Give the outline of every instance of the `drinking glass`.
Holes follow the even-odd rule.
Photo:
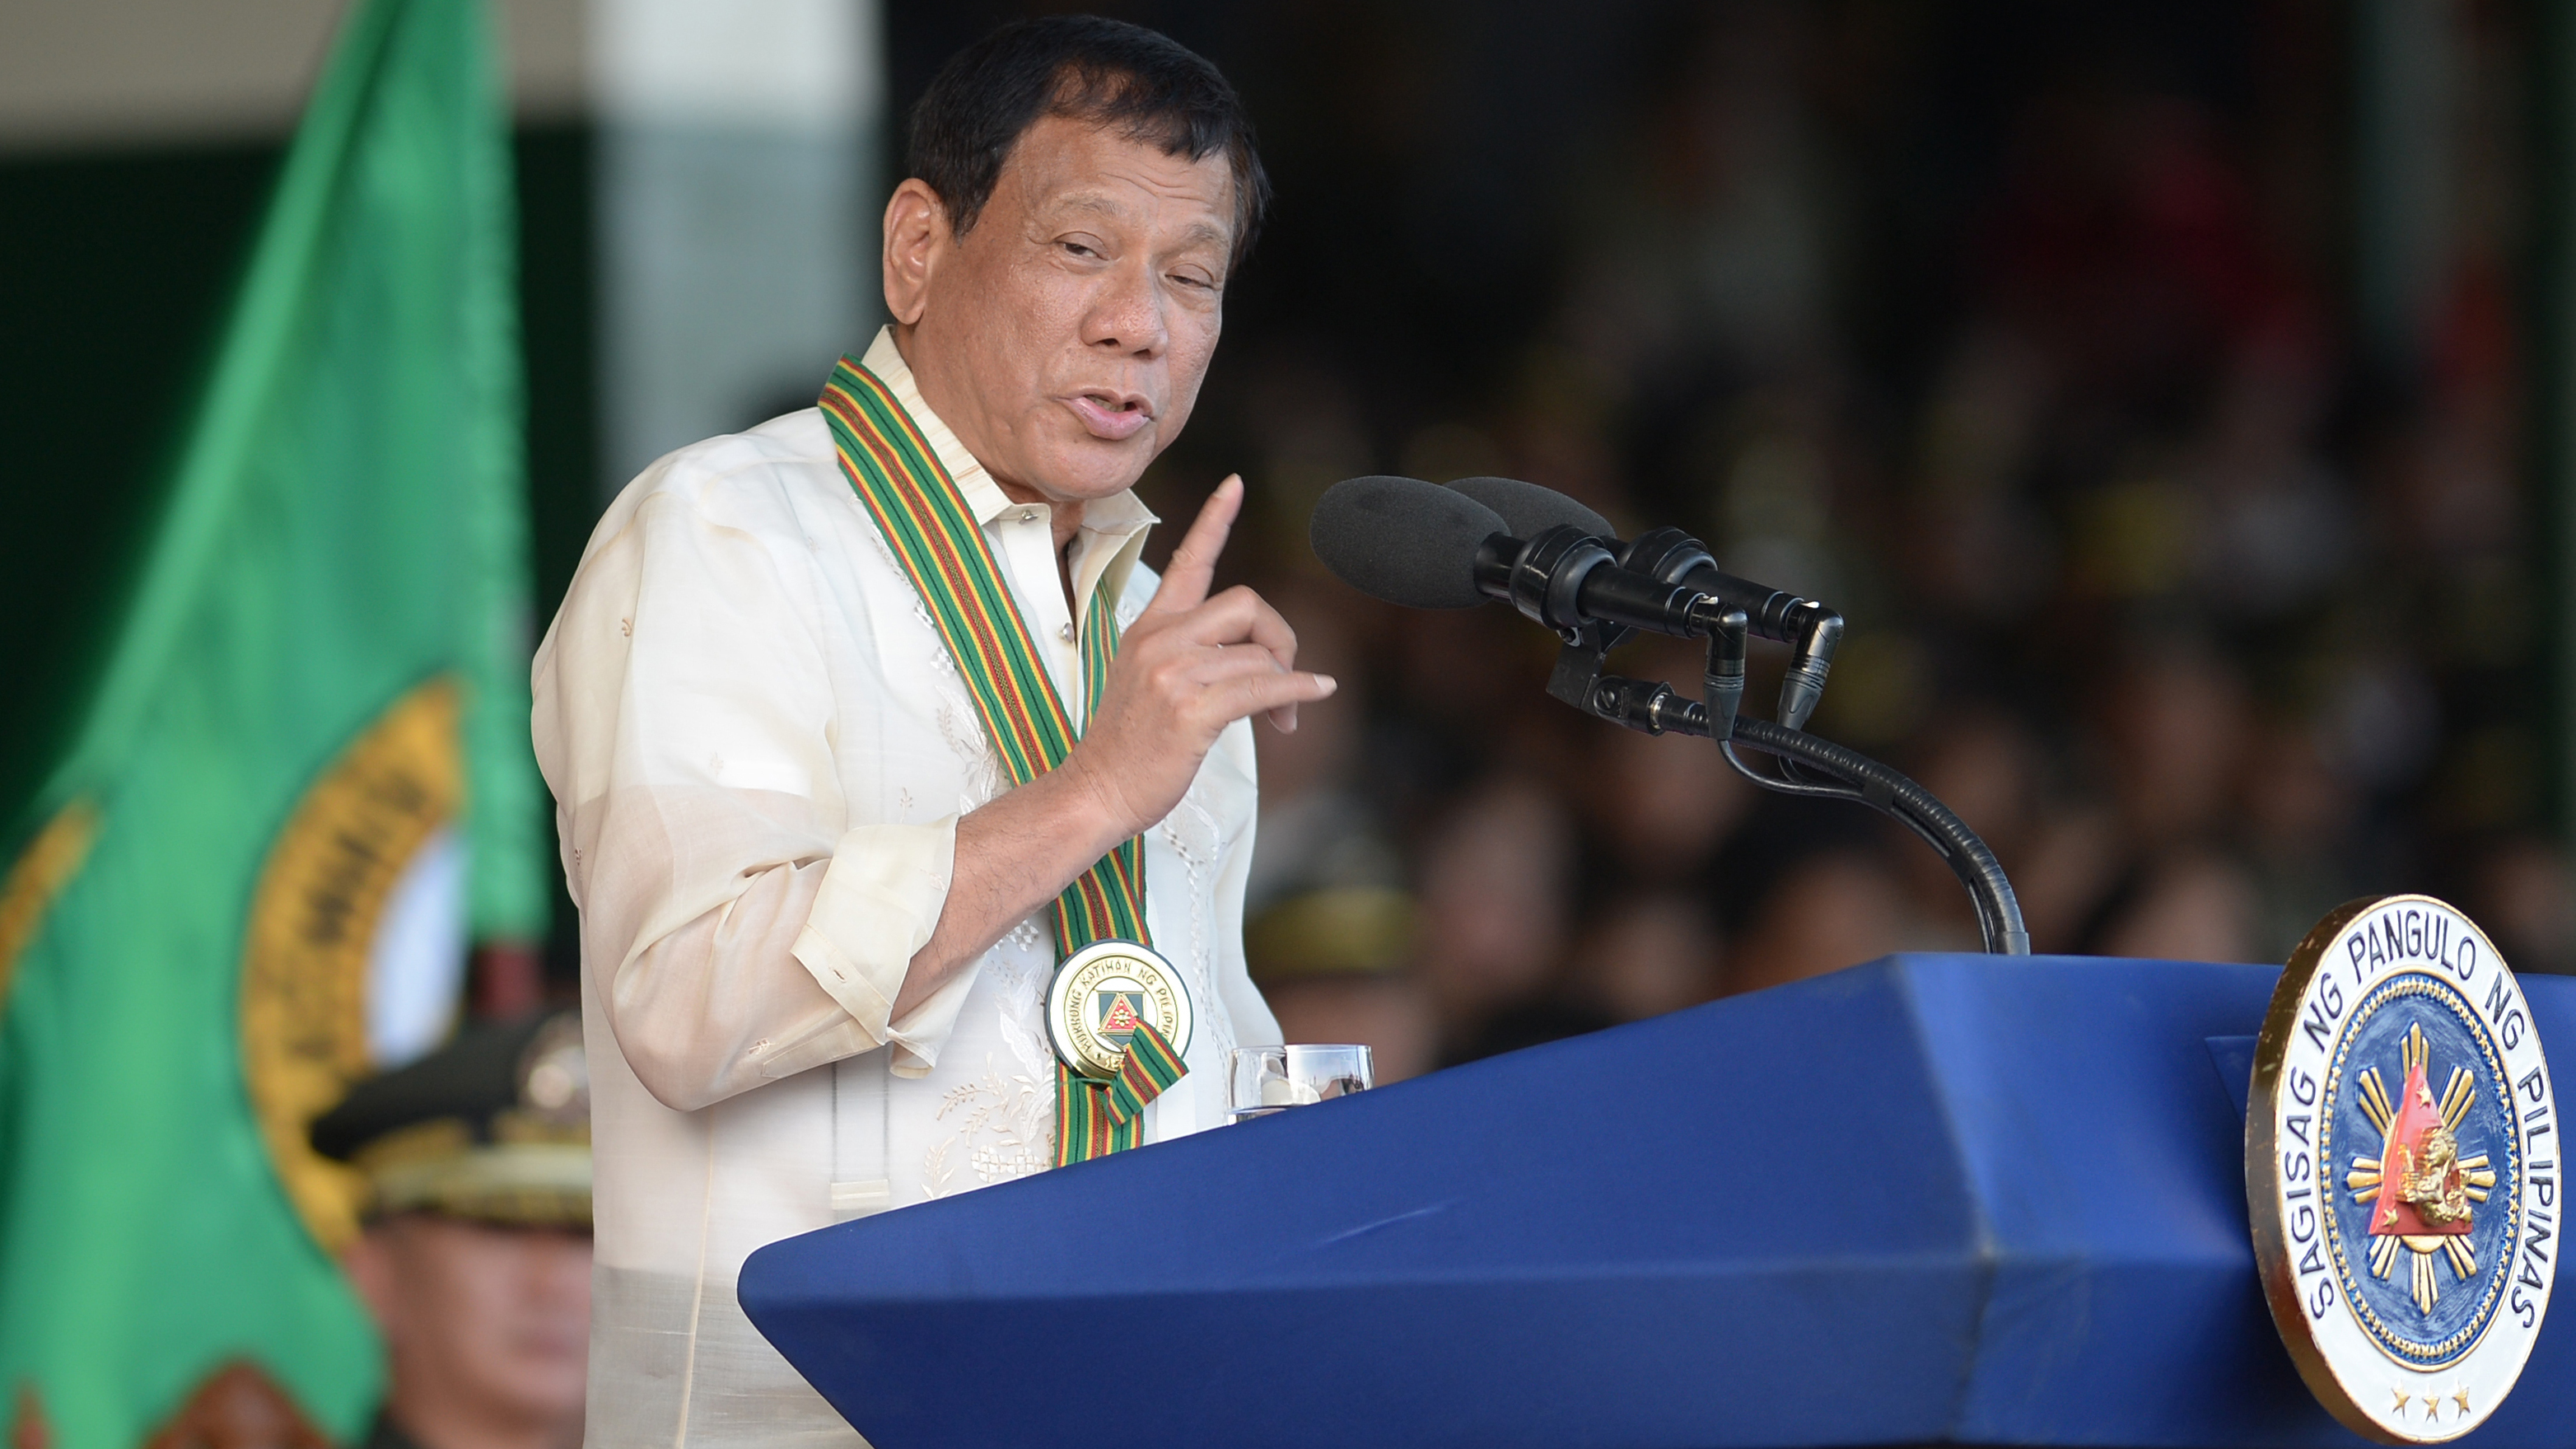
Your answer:
[[[1302,1044],[1279,1046],[1238,1047],[1229,1054],[1228,1118],[1238,1122],[1297,1106],[1350,1095],[1373,1087],[1374,1073],[1371,1047],[1358,1044]]]

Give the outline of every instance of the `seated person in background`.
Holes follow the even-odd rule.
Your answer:
[[[364,1231],[346,1255],[346,1269],[384,1336],[389,1384],[366,1449],[572,1449],[582,1439],[591,1267],[591,1177],[587,1078],[579,1016],[566,1013],[473,1027],[427,1058],[362,1084],[311,1129],[314,1149],[364,1172],[371,1195]]]

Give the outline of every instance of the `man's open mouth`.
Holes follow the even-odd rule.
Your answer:
[[[1073,395],[1064,400],[1094,436],[1111,441],[1122,441],[1134,435],[1153,421],[1153,412],[1143,396],[1130,393],[1114,393],[1094,390]]]

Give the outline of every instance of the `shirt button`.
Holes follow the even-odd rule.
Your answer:
[[[1037,520],[1037,511],[1032,508],[1022,509],[1018,520],[1023,523],[1030,523]]]
[[[1058,632],[1061,639],[1069,643],[1075,639],[1075,631],[1072,623],[1068,621],[1060,625]]]

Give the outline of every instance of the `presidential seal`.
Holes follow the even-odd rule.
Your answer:
[[[1150,948],[1132,941],[1104,938],[1065,958],[1052,978],[1047,1005],[1049,1035],[1059,1059],[1075,1073],[1101,1080],[1118,1075],[1130,1037],[1142,1023],[1151,1023],[1171,1045],[1175,1057],[1186,1054],[1194,1015],[1181,977],[1171,963]]]
[[[2522,1371],[2544,1317],[2554,1270],[2559,1150],[2552,1095],[2541,1045],[2514,977],[2485,935],[2461,913],[2431,897],[2409,895],[2355,900],[2329,915],[2299,944],[2276,989],[2258,1041],[2246,1125],[2247,1194],[2257,1261],[2275,1324],[2312,1393],[2345,1426],[2383,1443],[2442,1442],[2470,1433],[2504,1400]]]

